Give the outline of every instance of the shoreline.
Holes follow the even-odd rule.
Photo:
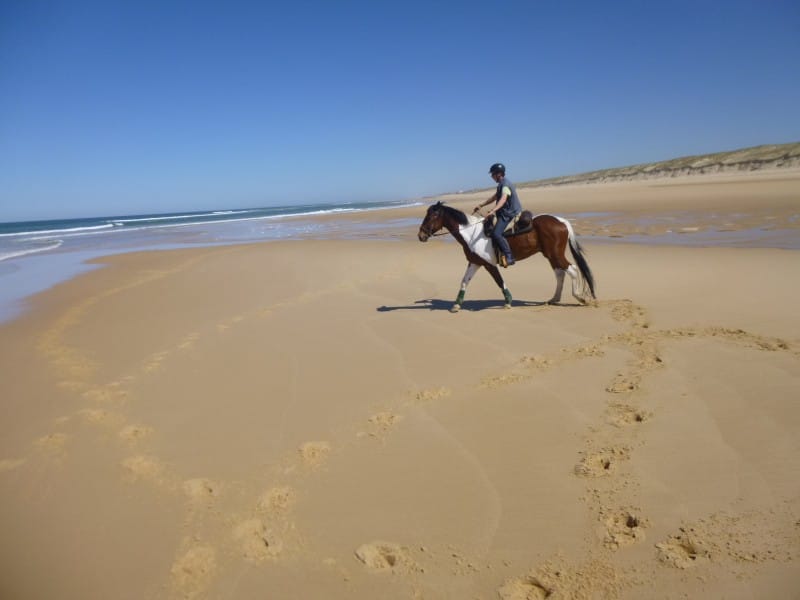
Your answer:
[[[608,183],[581,183],[542,187],[521,187],[518,191],[524,208],[537,212],[551,212],[570,219],[579,237],[590,244],[622,243],[701,247],[768,247],[800,250],[800,169],[786,169],[748,173],[697,175],[676,178]],[[381,207],[371,210],[269,218],[269,231],[249,222],[246,229],[236,222],[157,230],[138,240],[136,231],[115,242],[103,242],[103,237],[94,235],[55,250],[0,262],[0,324],[24,313],[26,299],[93,268],[86,263],[92,259],[129,252],[226,245],[283,239],[370,239],[403,240],[414,238],[426,205],[441,199],[469,213],[475,201],[489,195],[489,189],[479,192],[440,195],[400,207]]]

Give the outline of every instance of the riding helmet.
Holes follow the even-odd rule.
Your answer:
[[[501,163],[496,163],[492,165],[491,166],[489,172],[489,173],[493,175],[496,173],[500,173],[501,175],[505,175],[505,166]]]

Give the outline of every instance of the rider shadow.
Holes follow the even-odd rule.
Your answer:
[[[415,301],[413,305],[389,306],[383,305],[376,308],[377,312],[388,312],[398,310],[428,310],[432,311],[437,310],[448,310],[452,306],[453,302],[440,299],[424,299]]]
[[[375,309],[379,312],[387,312],[399,310],[425,310],[434,311],[438,310],[449,311],[453,305],[453,300],[433,299],[416,300],[413,305],[389,306],[380,306]],[[493,300],[466,300],[463,304],[461,310],[475,312],[490,309],[504,309],[504,305],[503,301]],[[512,301],[512,307],[539,307],[549,305],[544,301],[534,301],[518,300],[516,299]],[[558,303],[557,306],[581,306],[578,304]]]

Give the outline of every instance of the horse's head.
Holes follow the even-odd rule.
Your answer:
[[[441,202],[437,202],[429,207],[426,213],[426,215],[419,229],[418,238],[421,242],[425,242],[439,230],[444,226],[444,209]]]

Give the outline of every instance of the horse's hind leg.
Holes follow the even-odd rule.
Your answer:
[[[562,294],[565,274],[569,273],[574,278],[574,268],[566,258],[565,252],[567,240],[566,235],[562,239],[558,239],[551,248],[545,255],[554,271],[556,279],[556,288],[553,296],[548,302],[548,304],[556,304],[560,302]],[[575,284],[573,278],[573,291]]]
[[[456,300],[450,310],[452,312],[457,312],[461,309],[463,302],[466,290],[471,280],[478,269],[479,265],[473,263],[469,263],[461,282],[461,286]]]
[[[556,277],[556,288],[553,297],[546,303],[551,304],[556,304],[560,302],[562,294],[565,274],[565,273],[569,272],[567,270],[558,268],[554,268],[554,273]]]
[[[579,272],[574,265],[570,264],[567,270],[567,274],[569,274],[572,280],[572,295],[582,304],[586,304],[586,300],[583,289],[582,282]],[[582,289],[578,289],[580,285]]]

